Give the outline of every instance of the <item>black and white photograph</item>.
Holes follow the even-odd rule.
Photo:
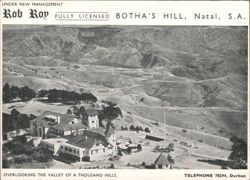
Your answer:
[[[13,169],[167,169],[247,169],[247,159],[248,125],[247,121],[248,51],[248,26],[144,26],[64,25],[3,25],[2,62],[2,167]]]

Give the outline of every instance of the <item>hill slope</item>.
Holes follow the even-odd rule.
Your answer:
[[[168,115],[167,124],[179,127],[201,131],[226,137],[236,134],[246,139],[247,123],[247,27],[177,27],[171,26],[167,27],[155,26],[94,26],[89,27],[69,26],[27,26],[19,29],[15,26],[5,26],[3,33],[3,82],[18,85],[28,85],[38,90],[43,89],[55,88],[74,90],[79,90],[83,89],[91,91],[99,98],[117,102],[123,109],[145,118],[163,122],[163,111],[167,109]]]

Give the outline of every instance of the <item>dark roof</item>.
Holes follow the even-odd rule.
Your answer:
[[[98,139],[102,139],[102,140],[106,141],[105,134],[104,136],[105,129],[103,128],[95,128],[97,129],[84,130],[82,134],[86,136],[91,137]]]
[[[90,148],[94,145],[101,144],[105,146],[108,146],[109,143],[106,140],[104,136],[98,133],[92,132],[94,131],[85,130],[83,131],[81,131],[73,133],[72,135],[67,137],[68,140],[67,143],[78,147],[85,148]]]
[[[165,156],[161,153],[155,161],[155,165],[159,165],[163,166],[164,165],[168,165],[169,163],[169,162]]]
[[[95,109],[86,109],[85,111],[88,116],[93,116],[98,115],[98,111]]]
[[[74,119],[77,117],[70,115],[66,114],[62,114],[50,111],[45,111],[45,112],[35,119],[31,121],[38,124],[39,123],[44,123],[42,124],[46,127],[52,127],[57,129],[66,130],[68,129],[64,129],[68,127],[69,127],[69,123]],[[50,122],[45,120],[45,117],[50,116],[48,115],[60,116],[60,123],[58,124],[51,125]],[[79,127],[73,126],[71,126],[75,128],[71,130],[77,129],[81,129]]]
[[[72,130],[83,129],[87,129],[87,126],[85,124],[79,123],[74,123],[76,124],[71,124],[65,125],[67,126],[63,129],[66,131]]]
[[[105,136],[106,129],[101,127],[97,128],[89,129],[86,131],[84,132],[89,134],[91,133],[94,134],[92,133],[101,134],[103,136]]]

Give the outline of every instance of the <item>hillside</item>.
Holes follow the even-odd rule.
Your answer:
[[[116,102],[125,111],[130,112],[138,116],[156,121],[163,122],[163,111],[167,113],[166,123],[169,125],[203,132],[225,137],[235,134],[246,139],[247,131],[247,27],[179,27],[171,26],[167,27],[157,26],[93,26],[89,27],[69,26],[28,26],[19,28],[10,25],[4,27],[3,36],[3,83],[15,84],[20,86],[27,85],[38,90],[55,88],[80,91],[84,90],[93,92],[98,98]]]

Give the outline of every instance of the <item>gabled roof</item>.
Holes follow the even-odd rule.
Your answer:
[[[109,144],[106,139],[106,135],[107,131],[109,133],[107,134],[114,133],[114,131],[112,127],[107,130],[105,128],[99,127],[101,128],[89,129],[74,132],[69,136],[67,137],[68,141],[69,144],[74,145],[78,147],[85,148],[90,148],[94,145],[101,144],[107,147]]]
[[[87,126],[84,124],[80,123],[76,123],[74,124],[70,124],[66,125],[64,129],[65,131],[74,130],[87,129]]]
[[[69,124],[72,120],[76,118],[75,116],[70,115],[66,114],[62,114],[50,111],[45,111],[45,112],[32,121],[33,122],[37,124],[44,123],[42,124],[46,127],[52,127],[58,129],[65,130],[69,130],[66,128],[69,128]],[[60,116],[60,123],[58,124],[50,124],[50,122],[45,120],[45,117],[50,116],[48,115]],[[76,126],[71,126],[73,127],[72,130],[76,129],[80,129],[80,128]]]
[[[88,116],[93,116],[98,115],[98,111],[95,109],[86,109],[85,111]]]
[[[90,133],[94,134],[93,133],[101,134],[99,135],[105,136],[106,129],[102,127],[98,127],[98,128],[89,129],[86,131],[84,132],[90,134]]]
[[[164,166],[169,164],[169,162],[165,156],[161,153],[155,161],[155,165],[159,165]]]
[[[79,134],[75,136],[72,135],[67,137],[68,139],[67,143],[78,147],[85,148],[91,148],[92,146],[101,144],[106,147],[109,145],[109,144],[103,136],[96,134],[87,134],[90,132],[85,132],[87,133]]]

